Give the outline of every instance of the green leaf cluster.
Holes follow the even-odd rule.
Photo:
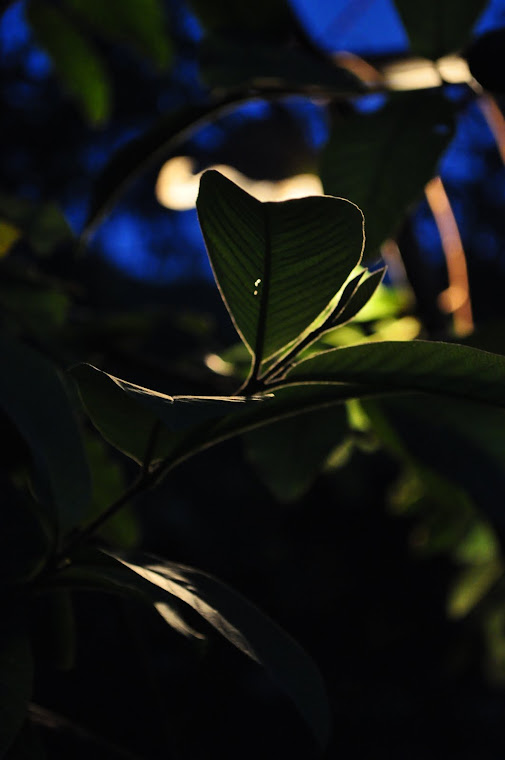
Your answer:
[[[5,276],[0,287],[0,428],[5,444],[5,517],[0,538],[3,620],[0,624],[0,756],[14,757],[30,744],[27,719],[37,667],[71,670],[76,653],[74,603],[81,593],[106,594],[147,607],[194,644],[217,635],[265,669],[289,699],[323,751],[331,737],[331,711],[324,680],[310,655],[286,632],[238,592],[203,570],[156,557],[139,549],[142,519],[134,508],[176,468],[204,450],[244,433],[246,456],[266,488],[285,504],[302,501],[321,472],[336,473],[357,449],[364,455],[382,446],[398,460],[401,474],[389,508],[416,517],[413,544],[422,553],[448,555],[458,568],[446,605],[453,619],[477,614],[497,660],[504,647],[502,610],[504,519],[503,408],[505,404],[505,356],[452,339],[380,340],[373,317],[350,327],[382,286],[386,268],[366,269],[378,258],[385,240],[395,237],[428,182],[454,132],[459,110],[442,89],[387,95],[385,106],[368,116],[357,112],[352,101],[369,88],[365,80],[314,49],[286,2],[271,2],[250,6],[193,0],[192,5],[207,34],[201,46],[201,74],[210,89],[207,100],[172,111],[117,153],[97,180],[81,245],[132,178],[146,166],[177,149],[196,128],[253,97],[325,97],[332,105],[330,139],[321,154],[319,170],[327,196],[262,203],[214,170],[203,173],[197,204],[198,217],[219,293],[249,362],[241,386],[211,385],[210,393],[174,393],[169,382],[154,388],[143,386],[140,362],[128,379],[117,377],[113,352],[141,357],[138,347],[156,318],[126,314],[91,318],[68,283],[50,275],[53,253],[75,248],[70,232],[57,207],[0,196],[0,265]],[[103,125],[112,113],[113,90],[97,39],[124,44],[166,71],[172,59],[172,44],[165,31],[162,3],[64,1],[55,4],[30,1],[27,17],[40,44],[48,51],[65,91],[77,102],[90,125]],[[397,1],[396,6],[410,38],[413,53],[435,59],[464,46],[484,2],[414,4]],[[32,272],[23,266],[28,254],[37,262]]]

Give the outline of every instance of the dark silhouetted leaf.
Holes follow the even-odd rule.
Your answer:
[[[14,284],[10,282],[0,283],[0,306],[9,314],[10,318],[17,322],[34,334],[47,338],[54,330],[63,326],[67,317],[69,306],[69,298],[58,290],[34,284]]]
[[[471,44],[466,53],[467,60],[471,73],[483,88],[493,93],[501,94],[505,92],[505,27],[494,29],[481,36]]]
[[[106,39],[115,39],[130,45],[141,53],[147,55],[161,68],[166,68],[170,62],[172,57],[171,41],[165,29],[165,21],[162,3],[158,0],[144,0],[140,3],[136,0],[74,0],[65,0],[66,5],[74,12],[103,34]]]
[[[469,41],[473,27],[478,17],[488,4],[486,0],[423,0],[423,2],[414,2],[410,0],[394,0],[395,5],[407,32],[411,45],[412,54],[435,60],[447,54],[460,51]]]
[[[92,484],[92,497],[87,519],[91,520],[97,517],[119,498],[126,488],[123,470],[120,463],[102,439],[90,434],[85,437],[85,447],[91,472]],[[110,545],[126,548],[136,545],[139,537],[139,528],[137,518],[130,505],[126,505],[121,511],[114,515],[100,527],[99,535]]]
[[[326,193],[347,198],[358,205],[364,213],[366,241],[365,260],[377,258],[380,246],[386,238],[394,234],[409,208],[421,198],[425,185],[436,173],[437,162],[452,137],[454,107],[437,91],[397,95],[380,111],[365,115],[359,114],[338,121],[333,128],[321,161],[321,176]]]
[[[72,233],[63,215],[57,206],[50,202],[39,204],[26,199],[15,198],[0,192],[0,215],[13,224],[28,241],[30,245],[37,254],[44,256],[51,254],[55,247],[64,242],[72,240]]]
[[[238,332],[257,362],[275,354],[305,331],[329,304],[361,257],[363,241],[362,213],[355,205],[339,198],[317,197],[298,199],[277,203],[261,203],[215,171],[209,171],[202,176],[197,206],[200,222],[215,276],[223,298]]]
[[[30,714],[23,727],[16,737],[14,742],[9,750],[6,760],[48,760],[45,748],[37,730],[31,723],[32,714]],[[29,707],[29,713],[32,713],[33,703]]]
[[[247,43],[219,37],[208,37],[202,44],[200,59],[203,79],[210,87],[221,88],[233,88],[257,86],[263,90],[290,89],[312,95],[323,94],[327,96],[356,95],[364,92],[364,87],[356,77],[347,70],[338,66],[330,61],[324,61],[307,53],[303,49],[261,45],[254,42]]]
[[[246,455],[261,479],[280,502],[292,502],[302,497],[308,490],[316,478],[330,452],[343,441],[348,432],[346,408],[342,405],[334,408],[320,410],[292,417],[270,425],[265,429],[254,430],[245,436]]]
[[[3,494],[5,500],[9,507],[3,509],[2,518],[2,529],[0,533],[0,588],[5,585],[26,583],[35,578],[43,569],[54,544],[54,530],[48,525],[44,515],[40,513],[40,506],[33,502],[27,493],[22,495],[16,491],[10,494]]]
[[[4,338],[0,338],[0,354],[2,366],[0,377],[0,405],[19,431],[29,447],[44,501],[53,504],[57,507],[60,530],[65,531],[74,526],[81,520],[90,498],[90,477],[77,422],[63,383],[54,366],[42,356],[27,348]]]
[[[46,667],[56,668],[60,670],[68,670],[73,667],[75,655],[75,622],[72,597],[70,591],[64,588],[58,588],[38,594],[32,601],[31,618],[32,631],[31,635],[34,657],[37,662],[43,662]]]
[[[231,94],[200,105],[188,105],[167,114],[160,119],[146,132],[120,148],[105,167],[95,184],[83,233],[84,238],[88,237],[128,185],[134,179],[153,162],[165,158],[197,128],[211,118],[215,118],[232,106],[246,101],[247,97]]]
[[[501,407],[505,405],[505,357],[465,346],[450,343],[420,341],[371,343],[325,351],[295,365],[286,377],[290,382],[341,383],[361,383],[363,394],[419,391],[482,402]]]
[[[38,41],[47,51],[64,86],[79,104],[87,120],[93,125],[97,126],[107,121],[110,113],[111,97],[108,74],[100,58],[89,42],[71,21],[55,6],[33,0],[28,5],[27,16]]]
[[[505,411],[487,406],[445,398],[429,397],[417,395],[413,397],[365,401],[365,409],[377,427],[377,413],[381,416],[394,432],[403,455],[463,489],[478,509],[486,516],[499,532],[501,539],[505,542],[505,516],[503,508],[505,497]],[[379,424],[377,432],[382,433]]]
[[[24,724],[29,701],[31,697],[33,672],[32,657],[29,639],[27,634],[17,615],[4,605],[0,627],[0,757],[4,756]]]
[[[259,0],[255,4],[233,2],[233,0],[190,0],[190,6],[207,32],[230,32],[233,37],[241,36],[248,37],[252,36],[261,39],[283,39],[292,31],[293,23],[293,14],[289,3],[284,0]]]
[[[311,729],[320,745],[324,747],[327,743],[330,731],[330,713],[323,683],[319,672],[311,659],[295,641],[269,618],[247,600],[220,581],[199,570],[145,555],[124,553],[112,556],[153,585],[156,589],[154,599],[158,602],[160,588],[169,597],[175,597],[188,605],[232,644],[265,668],[291,699]]]

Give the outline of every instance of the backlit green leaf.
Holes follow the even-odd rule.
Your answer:
[[[345,299],[346,293],[344,292],[341,300],[342,304],[341,310],[337,307],[332,327],[336,327],[353,319],[370,300],[384,277],[385,269],[381,269],[373,273],[364,279],[360,279],[352,291],[350,296],[347,300]]]
[[[392,342],[371,343],[335,349],[321,353],[297,364],[287,375],[287,380],[292,382],[339,383],[356,383],[362,386],[363,394],[420,391],[477,401],[503,407],[505,403],[505,357],[465,346],[440,342],[415,341],[407,342]]]
[[[215,171],[209,171],[202,176],[197,206],[200,222],[215,276],[223,298],[237,330],[256,361],[266,359],[279,351],[305,331],[328,305],[361,258],[363,239],[362,213],[354,204],[340,198],[320,197],[303,198],[277,203],[261,203]]]

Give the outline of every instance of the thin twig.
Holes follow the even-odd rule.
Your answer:
[[[66,545],[60,554],[59,559],[64,559],[69,553],[99,530],[102,525],[110,519],[123,507],[136,496],[149,488],[152,480],[154,481],[153,472],[146,473],[142,470],[136,479],[118,499],[96,518],[80,530],[71,535]]]
[[[160,420],[156,420],[151,431],[147,444],[143,461],[142,472],[145,474],[149,473],[160,433],[162,429],[162,425]]]
[[[67,554],[98,531],[102,525],[110,519],[122,508],[136,496],[150,488],[158,478],[158,468],[154,469],[151,466],[158,438],[162,428],[161,422],[157,420],[154,424],[147,442],[142,468],[137,477],[121,496],[86,526],[72,535],[58,559],[63,559]]]

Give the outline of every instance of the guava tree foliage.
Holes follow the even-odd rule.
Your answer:
[[[249,376],[234,396],[169,396],[110,375],[88,364],[71,369],[88,416],[109,443],[139,463],[139,476],[122,496],[88,524],[80,524],[90,496],[89,472],[79,429],[64,381],[49,361],[11,338],[2,338],[1,404],[27,451],[31,495],[18,504],[19,538],[5,583],[2,628],[2,752],[7,750],[24,724],[31,690],[30,604],[41,595],[60,609],[74,589],[88,589],[137,598],[154,607],[169,625],[188,637],[203,635],[185,620],[188,606],[242,652],[264,666],[291,699],[323,748],[331,730],[323,681],[310,657],[276,624],[225,584],[201,571],[137,552],[101,549],[91,540],[99,526],[139,493],[151,487],[183,461],[222,440],[281,419],[341,403],[352,398],[386,397],[402,392],[421,392],[471,401],[501,408],[505,405],[505,357],[466,346],[440,342],[380,342],[320,351],[317,340],[354,317],[377,288],[383,272],[353,274],[361,260],[364,241],[362,212],[352,202],[334,197],[308,198],[277,203],[261,203],[213,170],[202,177],[198,206],[199,218],[219,289],[238,332],[251,357]]]
[[[444,84],[426,91],[390,92],[386,79],[378,85],[317,49],[289,4],[278,0],[246,5],[191,0],[204,32],[199,48],[201,81],[209,88],[206,97],[168,112],[114,154],[95,182],[79,253],[105,214],[146,166],[174,153],[199,126],[252,99],[282,100],[291,95],[327,102],[331,135],[311,169],[320,175],[327,196],[261,203],[215,170],[203,173],[197,205],[199,222],[219,292],[238,336],[237,362],[223,354],[235,384],[226,391],[169,395],[108,371],[107,357],[146,328],[134,319],[94,318],[77,281],[68,283],[61,257],[75,253],[73,237],[55,204],[14,197],[0,187],[0,357],[0,429],[4,443],[2,481],[4,500],[0,558],[2,611],[0,622],[0,756],[12,759],[42,757],[29,727],[44,708],[31,702],[40,675],[74,667],[76,623],[73,602],[78,594],[135,601],[198,647],[207,638],[220,638],[263,668],[312,734],[317,751],[324,751],[331,737],[333,707],[327,697],[327,677],[290,633],[226,583],[198,568],[149,554],[128,540],[128,509],[196,455],[227,440],[244,435],[247,456],[278,501],[292,501],[304,493],[336,445],[371,433],[402,463],[404,494],[396,498],[410,507],[429,493],[443,527],[433,533],[444,551],[461,559],[463,573],[448,602],[454,617],[466,615],[503,581],[505,467],[503,441],[505,394],[505,352],[499,340],[494,353],[478,347],[478,336],[458,344],[448,330],[445,340],[383,340],[379,330],[351,332],[381,286],[386,268],[377,263],[383,242],[396,236],[432,176],[467,104],[478,99],[478,88],[463,87],[465,97],[448,96]],[[92,126],[105,124],[113,109],[113,89],[104,52],[109,44],[125,45],[166,72],[174,53],[160,2],[65,0],[54,3],[27,2],[25,18],[50,56],[64,91]],[[432,60],[462,50],[483,86],[498,90],[503,85],[486,56],[497,57],[496,33],[468,48],[472,27],[486,4],[480,0],[395,2],[411,44],[411,54]],[[365,115],[354,107],[354,100],[371,91],[385,95],[384,107]],[[421,272],[400,248],[419,301]],[[125,462],[132,482],[124,489],[117,461]],[[361,424],[351,419],[358,408]]]

